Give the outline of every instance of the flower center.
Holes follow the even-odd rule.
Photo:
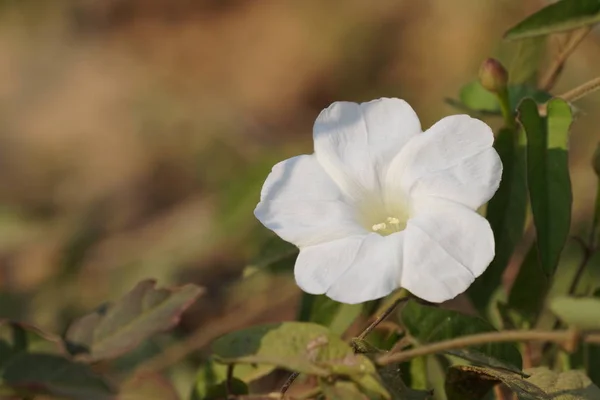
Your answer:
[[[384,222],[377,223],[371,226],[371,230],[383,236],[386,236],[396,232],[399,232],[405,229],[407,220],[404,218],[391,217],[387,217]]]
[[[394,204],[385,204],[381,201],[369,201],[363,203],[359,210],[359,222],[368,230],[383,236],[390,235],[397,232],[403,231],[406,227],[409,216],[409,209],[407,204],[403,201],[394,202]]]

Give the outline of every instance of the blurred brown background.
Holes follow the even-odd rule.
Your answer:
[[[413,105],[426,128],[442,116],[458,112],[444,103],[444,97],[455,97],[461,85],[475,78],[481,60],[517,43],[501,44],[502,32],[546,3],[538,0],[323,1],[243,0],[0,0],[0,316],[24,319],[60,333],[67,321],[106,300],[120,296],[142,278],[155,277],[162,284],[192,281],[207,287],[208,293],[187,322],[189,327],[214,323],[226,330],[259,319],[292,318],[299,292],[288,275],[273,282],[263,280],[244,290],[234,283],[269,233],[256,222],[252,214],[262,182],[275,162],[312,149],[311,127],[318,112],[335,100],[363,101],[385,96],[403,97]],[[600,96],[596,94],[577,103],[583,111],[572,134],[575,229],[589,219],[595,187],[589,161],[600,135]],[[594,34],[573,54],[554,93],[560,93],[600,73],[600,35]]]

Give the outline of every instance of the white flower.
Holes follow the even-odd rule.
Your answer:
[[[465,115],[448,116],[422,133],[419,118],[404,100],[383,98],[366,103],[337,102],[321,112],[314,125],[314,154],[297,156],[276,164],[262,188],[261,199],[255,210],[256,217],[283,239],[296,245],[300,250],[294,270],[297,283],[307,293],[322,294],[343,303],[358,303],[382,297],[401,287],[428,301],[443,302],[465,291],[486,268],[494,257],[494,237],[488,222],[475,211],[490,199],[498,188],[502,171],[501,161],[492,146],[494,138],[491,129],[483,122]]]

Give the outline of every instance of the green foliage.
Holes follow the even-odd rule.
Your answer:
[[[550,305],[550,309],[564,322],[569,325],[582,330],[600,330],[600,299],[596,298],[583,298],[559,297],[553,299]]]
[[[134,348],[147,338],[159,332],[169,329],[176,325],[182,312],[192,304],[203,291],[194,285],[188,285],[174,289],[155,289],[155,281],[148,280],[139,283],[133,290],[116,303],[100,309],[74,322],[67,332],[66,339],[72,352],[78,355],[79,359],[91,362],[106,359],[115,358]]]
[[[566,31],[575,29],[600,22],[600,0],[561,0],[542,9],[530,16],[513,27],[506,32],[505,38],[510,39],[518,39]]]
[[[92,372],[88,366],[71,361],[66,358],[56,355],[29,353],[23,353],[9,360],[2,374],[3,383],[19,393],[42,393],[56,396],[60,396],[78,400],[110,400],[115,392],[104,380]]]
[[[568,143],[569,129],[572,119],[570,107],[565,101],[558,99],[551,100],[547,106],[547,117],[543,118],[538,112],[538,106],[533,100],[525,99],[519,107],[519,120],[527,136],[527,174],[529,193],[537,237],[537,248],[542,268],[546,274],[551,275],[556,268],[559,258],[568,236],[570,227],[572,197],[568,161]]]
[[[132,349],[143,340],[158,332],[171,328],[177,323],[181,314],[201,294],[201,289],[193,285],[172,289],[155,289],[155,281],[143,281],[117,303],[76,321],[68,331],[66,338],[77,342],[63,342],[61,338],[29,325],[7,321],[0,321],[0,388],[3,393],[32,397],[41,394],[77,400],[133,400],[137,398],[169,400],[179,399],[169,382],[157,374],[147,373],[134,375],[117,390],[105,377],[98,374],[87,363],[107,358],[114,358]],[[66,350],[84,344],[91,345],[92,351],[74,360]]]
[[[503,176],[498,190],[487,206],[487,218],[494,233],[495,239],[495,258],[481,277],[475,281],[468,291],[474,305],[483,313],[487,312],[495,288],[500,286],[502,276],[518,242],[521,240],[525,223],[527,208],[526,155],[524,133],[513,129],[506,128],[501,130],[496,138],[494,146],[498,153],[503,164]]]
[[[402,324],[407,329],[411,336],[421,344],[437,342],[472,334],[495,331],[494,327],[482,319],[462,314],[454,311],[423,305],[411,300],[402,310],[401,315]],[[513,366],[512,368],[521,368],[522,362],[519,350],[511,343],[491,343],[472,348],[482,354]]]
[[[533,243],[520,267],[519,272],[508,296],[507,309],[508,313],[516,313],[509,317],[512,321],[512,325],[518,328],[530,328],[534,325],[544,306],[544,302],[550,288],[550,281],[547,275],[543,271],[539,262],[537,246]],[[535,285],[531,284],[535,281]]]

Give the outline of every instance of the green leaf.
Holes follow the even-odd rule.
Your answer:
[[[525,99],[520,105],[518,118],[527,136],[527,179],[532,211],[537,235],[537,247],[542,268],[547,275],[552,275],[556,268],[561,253],[569,234],[571,214],[572,196],[568,162],[568,143],[569,129],[572,119],[571,111],[568,103],[560,99],[552,99],[547,106],[547,117],[543,118],[539,115],[537,105],[532,99]]]
[[[558,297],[552,300],[550,304],[550,308],[554,314],[567,324],[582,330],[593,330],[600,329],[600,299],[596,298],[584,298]]]
[[[495,95],[484,88],[478,80],[469,83],[463,86],[460,91],[459,98],[464,105],[475,110],[491,112],[499,112],[500,110],[498,101]]]
[[[489,116],[501,116],[500,106],[496,96],[482,87],[479,81],[474,81],[464,85],[460,91],[459,100],[451,99],[446,99],[446,102],[457,108],[480,117]],[[527,84],[520,83],[508,86],[509,100],[512,110],[516,110],[519,103],[526,97],[530,97],[540,103],[544,103],[550,99],[551,95],[532,86]]]
[[[300,308],[301,311],[298,320],[305,322],[313,322],[328,327],[330,331],[336,334],[341,335],[348,329],[362,312],[364,307],[364,303],[358,304],[346,304],[337,302],[323,295],[317,296],[305,293],[303,293]]]
[[[331,400],[367,400],[369,399],[366,395],[362,393],[360,389],[355,383],[347,381],[341,381],[329,382],[325,380],[320,380],[320,385],[322,392],[326,399]]]
[[[414,338],[421,344],[432,343],[478,333],[496,331],[489,323],[477,317],[468,316],[454,311],[423,305],[411,300],[406,305],[401,312],[402,323],[410,334]],[[521,356],[519,351],[512,343],[492,343],[473,347],[478,352],[511,365],[520,370],[522,363]]]
[[[220,362],[230,364],[267,364],[303,373],[325,377],[335,375],[347,376],[360,386],[371,391],[377,391],[388,399],[389,395],[377,379],[375,367],[368,358],[362,355],[355,355],[353,349],[336,335],[323,326],[311,323],[299,322],[286,322],[258,326],[230,333],[219,338],[213,344],[213,355]]]
[[[562,0],[548,6],[528,17],[510,29],[505,34],[505,38],[510,40],[543,35],[571,30],[600,22],[600,0]]]
[[[537,368],[529,369],[525,372],[532,375],[526,380],[536,385],[546,392],[552,400],[593,400],[600,399],[600,389],[592,383],[590,379],[582,372],[573,370],[560,373],[543,368]]]
[[[531,91],[535,90],[534,84],[536,85],[541,62],[544,58],[546,47],[546,37],[536,37],[524,39],[517,42],[509,42],[505,41],[500,44],[499,54],[498,58],[507,69],[510,85],[533,85],[529,87]],[[516,101],[511,101],[515,109],[521,99],[516,99]]]
[[[17,391],[21,390],[30,393],[45,394],[77,400],[105,400],[112,399],[114,393],[110,386],[101,378],[95,375],[89,367],[83,364],[74,362],[60,356],[47,354],[21,353],[7,364],[2,376],[4,383]]]
[[[516,278],[511,288],[508,298],[507,308],[510,312],[519,314],[518,321],[513,318],[513,325],[520,329],[527,329],[533,327],[540,314],[543,309],[546,296],[550,288],[550,282],[548,278],[544,273],[539,262],[537,247],[534,243],[528,252],[520,268]],[[535,285],[531,284],[535,281]]]
[[[548,395],[541,389],[533,383],[516,374],[504,371],[487,368],[468,366],[452,366],[448,372],[445,388],[448,396],[448,400],[480,400],[497,384],[502,382],[514,392],[519,400],[554,400],[555,398]]]
[[[258,255],[254,259],[246,268],[244,272],[246,276],[256,271],[266,269],[273,272],[285,271],[289,272],[293,271],[293,266],[300,250],[296,246],[283,240],[277,236],[273,236],[262,245]]]
[[[494,146],[498,153],[503,164],[503,173],[499,188],[495,195],[489,202],[487,208],[487,218],[494,233],[495,241],[495,258],[486,270],[471,286],[467,292],[473,303],[484,316],[487,311],[495,291],[501,284],[502,276],[518,242],[521,240],[526,219],[527,205],[525,133],[508,129],[502,129],[496,138]]]
[[[179,397],[174,387],[165,377],[158,373],[140,372],[127,379],[121,386],[117,400],[178,400]]]
[[[60,354],[65,352],[64,346],[62,341],[59,337],[43,331],[36,327],[28,324],[4,320],[0,320],[0,369],[14,357],[27,351],[31,352],[35,351],[49,353]]]
[[[186,285],[179,288],[167,289],[156,289],[154,280],[146,280],[141,282],[130,292],[117,302],[84,317],[73,323],[69,328],[66,335],[66,339],[72,352],[76,354],[81,361],[92,362],[117,357],[138,346],[142,341],[159,332],[165,331],[178,323],[180,316],[197,298],[203,290],[194,285]]]

